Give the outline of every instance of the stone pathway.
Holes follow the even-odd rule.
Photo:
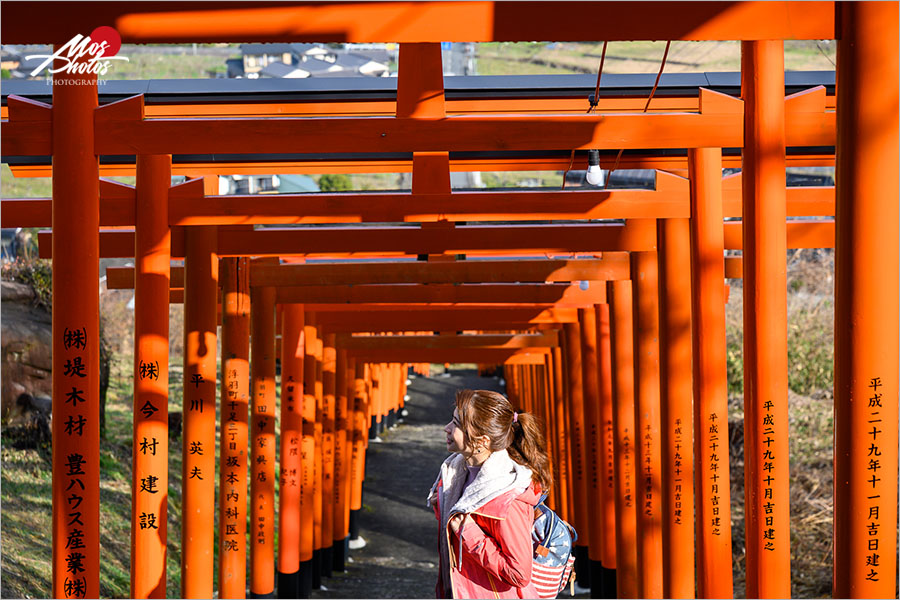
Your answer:
[[[347,571],[322,580],[326,589],[313,591],[312,598],[433,598],[438,569],[437,524],[432,512],[425,505],[425,499],[436,477],[441,463],[447,456],[443,427],[451,418],[456,390],[462,388],[502,390],[498,379],[478,377],[476,371],[453,371],[451,377],[415,378],[407,390],[411,398],[405,403],[409,414],[395,429],[382,434],[382,443],[370,442],[367,454],[366,476],[363,495],[363,509],[360,514],[360,535],[368,542],[364,548],[350,551],[352,562],[347,564]]]

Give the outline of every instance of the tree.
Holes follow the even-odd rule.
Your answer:
[[[352,180],[347,174],[325,174],[320,177],[318,184],[322,192],[348,191],[353,189]]]

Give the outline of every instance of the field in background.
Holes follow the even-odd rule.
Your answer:
[[[476,45],[476,68],[479,75],[597,73],[602,51],[602,42],[588,43],[564,42],[551,43],[537,42],[520,42],[514,43],[495,42]],[[740,42],[725,41],[708,42],[672,41],[664,73],[724,71],[740,71]],[[603,73],[658,73],[665,46],[665,41],[641,42],[610,42],[607,47]],[[836,48],[833,41],[785,41],[785,69],[791,71],[814,70],[834,70]]]

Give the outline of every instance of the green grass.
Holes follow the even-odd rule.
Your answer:
[[[3,163],[0,169],[0,186],[3,198],[49,198],[52,194],[52,182],[50,177],[31,178],[15,177],[7,164]]]
[[[225,60],[229,57],[217,55],[194,55],[187,53],[179,55],[142,53],[129,53],[126,46],[119,54],[129,58],[128,62],[122,61],[116,61],[102,79],[116,80],[167,79],[197,79],[210,78],[210,72],[225,74],[226,70]],[[234,56],[240,56],[239,50]]]
[[[562,171],[517,171],[501,172],[497,172],[482,172],[481,175],[483,184],[488,188],[525,187],[554,187],[559,188],[562,184]]]
[[[811,251],[793,251],[788,261],[787,293],[787,338],[788,384],[791,391],[803,395],[809,395],[822,390],[831,390],[833,386],[834,332],[833,252],[824,250],[819,257],[805,257]],[[726,354],[729,394],[743,394],[743,297],[742,282],[738,280],[729,280],[732,285],[726,307]]]
[[[495,43],[476,44],[476,71],[482,75],[596,73],[599,65],[603,42],[559,43],[552,46],[542,42]],[[740,71],[740,43],[731,41],[710,41],[704,42],[672,41],[665,68],[665,73],[719,71]],[[604,65],[604,73],[654,73],[658,71],[665,47],[665,41],[609,42]],[[785,70],[834,70],[836,44],[832,41],[820,42],[812,40],[785,41]]]
[[[49,448],[37,450],[16,450],[5,444],[2,449],[2,465],[0,495],[3,509],[2,530],[2,597],[50,597],[51,515],[51,468]],[[107,438],[101,441],[100,454],[101,487],[100,504],[101,565],[100,580],[101,597],[124,598],[130,597],[130,535],[132,458],[132,357],[120,355],[114,361],[107,403]],[[182,442],[180,438],[169,442],[167,597],[180,597],[180,567]],[[171,363],[169,412],[181,412],[181,364]]]

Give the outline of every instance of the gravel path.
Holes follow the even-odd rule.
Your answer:
[[[407,390],[411,398],[405,405],[410,414],[393,430],[382,434],[383,443],[370,442],[367,454],[367,465],[363,496],[363,509],[360,514],[360,534],[367,542],[366,547],[349,552],[353,562],[347,564],[347,571],[322,580],[326,589],[313,592],[313,598],[433,598],[437,572],[437,525],[432,512],[425,507],[425,499],[441,464],[447,455],[443,426],[450,420],[456,390],[462,388],[502,390],[497,379],[478,377],[475,370],[453,372],[451,377],[415,378]]]

